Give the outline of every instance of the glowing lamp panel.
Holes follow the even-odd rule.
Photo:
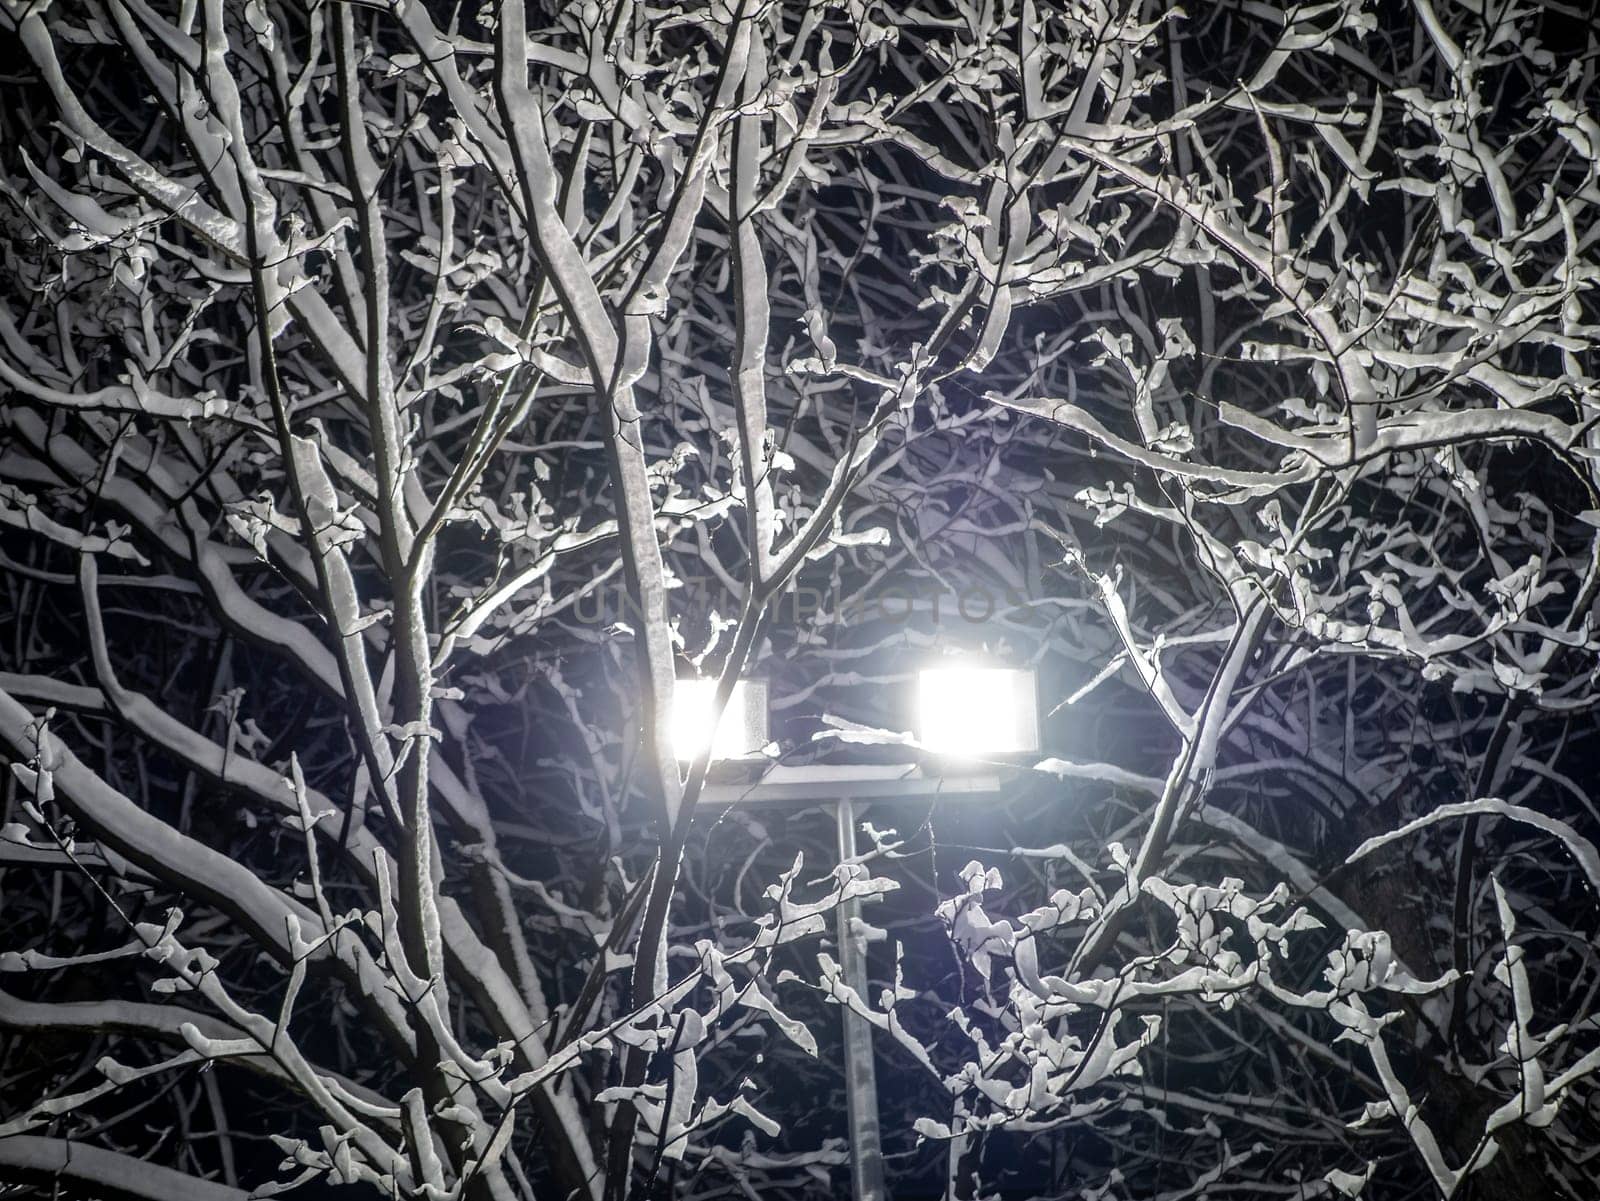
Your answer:
[[[974,667],[944,667],[920,672],[918,690],[918,739],[926,748],[941,754],[962,757],[1037,751],[1039,740],[1033,673],[1029,671]]]
[[[742,681],[736,683],[726,707],[713,729],[716,680],[678,680],[674,689],[672,720],[673,749],[678,760],[688,762],[698,757],[710,745],[712,760],[745,758],[760,754],[767,740],[767,707],[766,686],[764,682]]]

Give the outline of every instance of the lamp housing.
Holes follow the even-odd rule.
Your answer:
[[[768,692],[765,680],[742,679],[736,682],[719,720],[713,721],[717,681],[713,679],[678,679],[674,685],[671,726],[674,755],[681,762],[691,762],[710,747],[712,761],[760,758],[768,739]]]
[[[1032,670],[997,667],[981,664],[957,663],[926,669],[918,674],[916,730],[919,743],[938,754],[958,758],[1038,752],[1041,743],[1035,674]]]

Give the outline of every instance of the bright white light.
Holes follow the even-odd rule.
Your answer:
[[[713,734],[713,716],[716,688],[716,680],[680,680],[675,683],[672,718],[673,751],[680,761],[688,762],[698,757],[710,745],[713,759],[743,758],[759,754],[767,739],[766,722],[767,700],[765,682],[738,680]]]
[[[1028,671],[965,665],[943,667],[920,671],[918,691],[918,741],[931,750],[954,757],[1036,751],[1040,744],[1033,672]]]

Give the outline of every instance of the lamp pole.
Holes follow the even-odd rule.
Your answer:
[[[884,1178],[871,1024],[847,1006],[843,1010],[843,1040],[853,1197],[858,1201],[885,1201]],[[859,898],[844,899],[836,909],[837,933],[842,979],[866,999],[869,977],[867,967],[868,940],[860,914]],[[835,803],[840,863],[852,861],[857,853],[854,801],[844,796]]]
[[[777,765],[768,768],[753,782],[708,784],[701,803],[707,809],[724,805],[808,807],[831,803],[835,811],[840,863],[856,858],[856,805],[869,800],[920,800],[997,795],[1002,789],[1002,776],[993,772],[933,777],[910,765]],[[842,1022],[853,1201],[887,1201],[871,1023],[843,1005]],[[841,979],[869,1004],[868,943],[858,898],[842,900],[836,914]]]

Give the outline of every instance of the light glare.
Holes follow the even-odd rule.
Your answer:
[[[727,705],[713,731],[716,680],[707,679],[677,680],[674,690],[672,721],[673,748],[676,758],[684,763],[694,760],[710,745],[713,760],[741,758],[759,754],[766,741],[766,687],[764,683],[744,680],[736,682]]]
[[[937,753],[960,757],[1038,750],[1038,724],[1032,671],[968,666],[952,666],[921,671],[919,675],[919,742]]]

